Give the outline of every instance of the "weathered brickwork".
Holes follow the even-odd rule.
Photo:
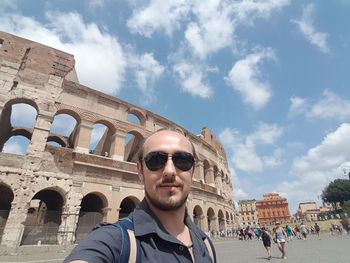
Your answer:
[[[129,213],[144,197],[143,187],[138,180],[136,168],[136,160],[139,147],[143,140],[153,132],[161,128],[166,127],[179,130],[194,143],[199,158],[195,168],[192,189],[187,206],[189,213],[197,224],[205,231],[216,233],[221,230],[231,230],[237,227],[237,217],[233,209],[232,196],[232,183],[225,153],[222,146],[209,129],[203,128],[200,136],[195,136],[182,127],[160,116],[116,98],[91,89],[79,84],[75,71],[75,63],[73,55],[24,39],[0,31],[1,46],[0,51],[0,236],[1,245],[12,246],[24,244],[70,244],[78,241],[91,229],[92,225],[101,221],[112,222]],[[19,103],[30,104],[37,112],[34,128],[14,127],[11,122],[12,106]],[[67,114],[76,120],[75,128],[69,136],[51,133],[50,129],[55,117],[60,114]],[[3,152],[4,145],[12,136],[22,136],[27,138],[30,142],[25,155],[12,154]],[[92,153],[89,148],[94,124],[103,124],[108,128]],[[129,115],[135,116],[140,122],[136,123],[127,120]],[[55,142],[61,147],[49,145],[48,142]]]

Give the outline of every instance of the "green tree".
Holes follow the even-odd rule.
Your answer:
[[[334,208],[336,207],[336,203],[340,202],[339,203],[343,206],[344,202],[350,200],[350,180],[344,179],[336,179],[327,186],[323,191],[321,196],[323,201],[333,204]]]

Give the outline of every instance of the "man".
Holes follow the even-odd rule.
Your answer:
[[[316,221],[314,227],[314,228],[317,234],[319,239],[320,239],[320,227]]]
[[[134,232],[141,248],[141,262],[216,262],[214,253],[214,259],[210,258],[210,254],[204,242],[208,237],[194,225],[187,213],[186,206],[187,198],[190,192],[196,154],[193,145],[183,134],[174,131],[160,130],[147,138],[140,152],[137,168],[140,180],[144,184],[145,198],[135,209],[131,216],[134,226]],[[118,262],[121,249],[121,233],[114,225],[105,225],[91,232],[87,238],[78,245],[64,262],[84,263],[89,262]]]

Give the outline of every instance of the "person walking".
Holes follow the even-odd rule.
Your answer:
[[[275,241],[277,244],[278,248],[282,254],[282,258],[287,260],[285,248],[286,238],[286,234],[284,230],[280,225],[280,222],[276,222],[276,226],[274,230],[274,237]]]
[[[319,239],[320,239],[320,227],[316,221],[314,227],[316,234],[317,234]]]
[[[303,240],[306,240],[308,232],[308,230],[304,223],[302,222],[300,225],[300,230],[302,237]]]
[[[272,238],[270,234],[265,227],[262,227],[260,231],[261,234],[261,238],[264,246],[267,252],[268,256],[268,258],[266,259],[270,260],[272,258],[271,253],[271,242]]]
[[[292,228],[288,225],[286,225],[285,230],[285,231],[287,238],[287,242],[292,241],[294,233],[293,232]]]
[[[140,256],[140,262],[201,262],[205,263],[216,262],[215,249],[208,236],[193,223],[186,209],[186,202],[191,189],[196,153],[193,144],[182,134],[176,131],[161,130],[154,133],[144,141],[137,164],[137,169],[140,180],[144,186],[145,197],[128,218],[132,222],[134,235],[139,248],[137,252]],[[63,262],[80,263],[92,262],[96,263],[109,262],[120,262],[123,245],[123,231],[111,224],[105,224],[90,233],[71,253]],[[124,259],[123,263],[128,261]]]

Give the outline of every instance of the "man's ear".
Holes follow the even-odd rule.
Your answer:
[[[143,183],[144,182],[143,178],[144,180],[143,175],[144,177],[143,173],[143,169],[142,164],[139,160],[137,163],[137,170],[140,181]]]

